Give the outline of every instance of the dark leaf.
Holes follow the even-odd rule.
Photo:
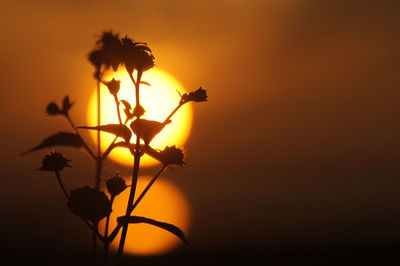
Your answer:
[[[79,127],[78,128],[94,130],[100,130],[105,132],[110,133],[123,138],[126,142],[129,142],[130,139],[132,134],[131,130],[125,125],[117,124],[109,124],[105,125],[90,127],[85,126]]]
[[[112,210],[110,201],[105,194],[105,193],[90,187],[84,187],[72,190],[67,204],[69,209],[76,215],[85,220],[89,220],[93,222],[97,222],[110,214]]]
[[[151,141],[170,121],[163,123],[157,121],[142,119],[135,119],[130,125],[131,128],[133,132],[137,135],[139,134],[140,138],[144,141],[147,146]]]
[[[79,148],[83,146],[84,145],[81,138],[76,134],[74,133],[64,132],[60,132],[47,138],[42,141],[42,143],[35,147],[27,151],[22,153],[21,155],[23,155],[42,149],[55,146],[67,146]]]
[[[125,216],[117,217],[118,223],[124,224],[129,223],[145,223],[156,226],[167,231],[168,231],[178,237],[187,245],[188,245],[188,243],[182,230],[176,226],[168,223],[162,222],[157,221],[149,218],[138,216],[131,216],[127,217]]]

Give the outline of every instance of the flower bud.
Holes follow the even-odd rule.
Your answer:
[[[207,101],[207,95],[206,90],[202,89],[202,87],[199,88],[199,89],[193,92],[191,92],[188,94],[186,93],[181,96],[181,100],[184,104],[185,103],[192,101],[197,102],[202,102]]]
[[[109,93],[113,95],[117,95],[120,89],[120,85],[121,81],[119,80],[115,80],[113,77],[113,79],[107,82],[102,82],[108,87]]]
[[[48,104],[46,108],[46,113],[49,115],[55,116],[56,115],[62,114],[62,112],[56,103],[52,102]]]
[[[52,152],[48,154],[47,154],[42,161],[42,166],[38,170],[44,171],[57,172],[58,172],[64,169],[64,167],[72,167],[67,162],[72,161],[64,157],[61,153],[56,152]]]
[[[122,192],[127,188],[127,186],[124,179],[120,178],[118,174],[116,174],[116,176],[106,181],[106,185],[107,189],[111,196],[115,196],[114,197],[118,195]]]
[[[182,150],[173,146],[168,147],[167,145],[160,153],[160,155],[159,157],[161,162],[165,165],[178,165],[183,166],[184,162],[183,160],[184,156],[184,154]]]

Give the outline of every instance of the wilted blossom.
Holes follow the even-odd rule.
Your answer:
[[[207,95],[206,90],[202,89],[202,87],[201,86],[198,90],[191,92],[188,94],[186,93],[181,96],[181,101],[182,103],[186,103],[191,101],[198,102],[202,102],[207,101]]]
[[[178,165],[182,166],[184,164],[183,157],[184,159],[184,154],[182,150],[173,146],[168,147],[167,145],[160,153],[159,156],[160,161],[165,165]]]
[[[72,167],[67,163],[71,161],[64,157],[61,153],[56,152],[52,152],[48,154],[47,154],[42,161],[42,166],[37,170],[56,172],[58,172],[62,170],[66,167]]]
[[[114,197],[118,195],[122,192],[127,188],[127,186],[124,179],[122,179],[117,173],[116,176],[106,181],[106,185],[107,189],[111,196],[115,196]]]
[[[93,188],[87,186],[72,190],[67,204],[71,212],[83,219],[91,221],[95,223],[108,216],[112,212],[111,206],[111,202],[107,197],[104,192],[99,191]]]
[[[135,42],[131,39],[127,37],[121,39],[122,47],[121,51],[122,59],[128,72],[132,73],[134,69],[140,70],[142,71],[146,71],[154,66],[154,57],[152,54],[151,50],[146,43],[139,42]]]
[[[62,114],[62,112],[56,103],[52,102],[48,104],[46,108],[46,113],[49,115],[53,115],[51,116]]]
[[[107,82],[103,82],[107,87],[110,93],[111,94],[115,96],[116,95],[117,95],[120,89],[120,85],[121,81],[119,80],[115,80],[113,77],[113,79]]]
[[[96,43],[98,47],[94,50],[89,53],[88,58],[91,63],[95,66],[96,70],[94,74],[95,77],[100,80],[101,76],[101,68],[103,64],[106,69],[112,67],[114,71],[117,71],[120,63],[121,63],[121,43],[118,34],[115,34],[111,31],[106,31],[102,33],[99,39]]]

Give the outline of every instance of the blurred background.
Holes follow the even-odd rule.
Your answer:
[[[192,218],[188,235],[190,247],[181,246],[168,255],[132,259],[145,264],[223,265],[242,264],[252,265],[255,258],[265,265],[313,265],[398,264],[396,253],[400,250],[400,217],[399,116],[400,2],[394,0],[378,1],[269,0],[225,1],[143,1],[124,0],[114,1],[43,1],[4,0],[0,20],[0,59],[2,166],[0,192],[2,249],[16,258],[16,265],[48,264],[55,265],[73,261],[71,254],[84,254],[90,247],[89,234],[83,224],[66,210],[64,198],[51,175],[37,172],[45,151],[19,157],[20,153],[37,144],[45,137],[61,130],[69,130],[68,122],[45,115],[47,102],[61,100],[67,93],[75,103],[71,115],[77,124],[85,124],[87,104],[95,86],[92,76],[93,68],[85,58],[102,30],[112,30],[147,43],[152,49],[158,66],[173,75],[190,91],[202,86],[208,91],[209,103],[195,105],[192,131],[186,146],[188,165],[167,173],[167,177],[184,193],[191,207]],[[67,187],[83,186],[93,179],[94,166],[84,153],[71,149],[59,148],[75,162],[65,182]]]

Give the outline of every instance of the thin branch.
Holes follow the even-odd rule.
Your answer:
[[[107,240],[108,237],[108,233],[109,227],[110,216],[111,212],[106,218],[106,220],[104,236]],[[109,246],[110,242],[106,241],[104,243],[104,262],[106,262],[109,250]],[[114,195],[111,195],[110,201],[111,207],[111,209],[115,198],[115,196]]]
[[[130,214],[133,211],[140,202],[151,187],[161,174],[165,169],[168,166],[164,165],[163,165],[159,171],[157,173],[152,179],[146,187],[142,192],[134,203],[130,208]]]
[[[61,179],[60,174],[57,170],[55,173],[55,174],[57,178],[59,184],[63,192],[66,197],[67,200],[69,200],[69,196],[63,184]]]

